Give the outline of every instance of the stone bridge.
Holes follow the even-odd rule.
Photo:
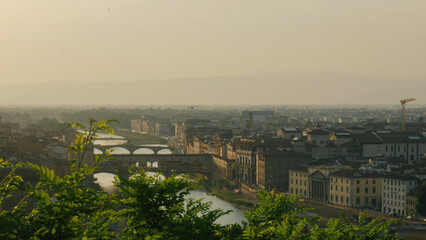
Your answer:
[[[161,171],[166,177],[172,173],[180,174],[183,173],[200,173],[206,176],[210,179],[212,174],[212,160],[211,155],[207,154],[193,155],[182,154],[164,155],[131,154],[111,154],[112,159],[106,162],[102,163],[101,168],[96,171],[96,173],[105,172],[114,174],[115,171],[124,176],[128,176],[128,167],[134,166],[155,171]]]
[[[93,148],[98,150],[102,152],[103,154],[108,149],[118,148],[122,148],[130,152],[128,155],[152,155],[150,154],[157,155],[162,155],[161,150],[170,150],[173,154],[175,151],[173,147],[155,146],[139,146],[131,144],[125,143],[126,144],[114,145],[110,145],[106,146],[100,145],[93,145]],[[140,154],[142,153],[138,153],[138,150],[148,150],[151,152]],[[112,154],[114,153],[113,151]],[[169,153],[164,153],[167,154]]]

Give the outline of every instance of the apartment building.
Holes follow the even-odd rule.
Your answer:
[[[328,166],[306,166],[294,167],[289,170],[289,193],[293,194],[297,194],[304,198],[311,199],[317,201],[328,202],[330,194],[330,179],[329,174],[338,171],[342,169],[350,169],[350,166],[340,166],[336,165]]]
[[[289,169],[296,168],[307,164],[311,160],[311,156],[309,155],[293,151],[267,151],[265,152],[261,152],[256,155],[257,159],[256,163],[256,185],[261,189],[270,190],[275,189],[281,192],[287,192],[289,185]],[[306,182],[304,184],[308,185]]]
[[[309,174],[310,176],[308,169],[310,169],[306,166],[302,166],[297,168],[293,168],[289,170],[289,193],[299,195],[300,197],[307,198],[309,197]]]
[[[359,208],[376,208],[380,209],[381,203],[381,186],[382,182],[381,179],[382,175],[377,172],[372,171],[350,170],[341,170],[330,174],[330,203],[343,206]]]
[[[418,187],[418,179],[412,176],[392,173],[384,175],[382,179],[382,212],[387,213],[393,213],[398,216],[405,217],[407,216],[406,206],[406,202],[407,194],[412,193],[414,189]]]

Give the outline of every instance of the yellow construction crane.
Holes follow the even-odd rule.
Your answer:
[[[404,132],[405,132],[405,105],[407,102],[411,102],[416,100],[416,98],[408,98],[400,100],[401,108],[401,131]]]

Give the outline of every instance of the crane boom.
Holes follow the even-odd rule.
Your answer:
[[[411,102],[416,100],[416,98],[406,98],[401,100],[400,99],[401,109],[401,131],[404,132],[405,132],[405,105],[407,102]]]
[[[407,102],[411,102],[416,100],[416,98],[408,98],[400,100],[401,105],[407,103]]]

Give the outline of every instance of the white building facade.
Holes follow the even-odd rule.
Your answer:
[[[401,217],[407,217],[406,208],[406,195],[411,192],[417,187],[418,183],[417,178],[411,176],[403,175],[390,174],[386,175],[382,178],[382,212],[389,214],[390,213],[395,213]]]

